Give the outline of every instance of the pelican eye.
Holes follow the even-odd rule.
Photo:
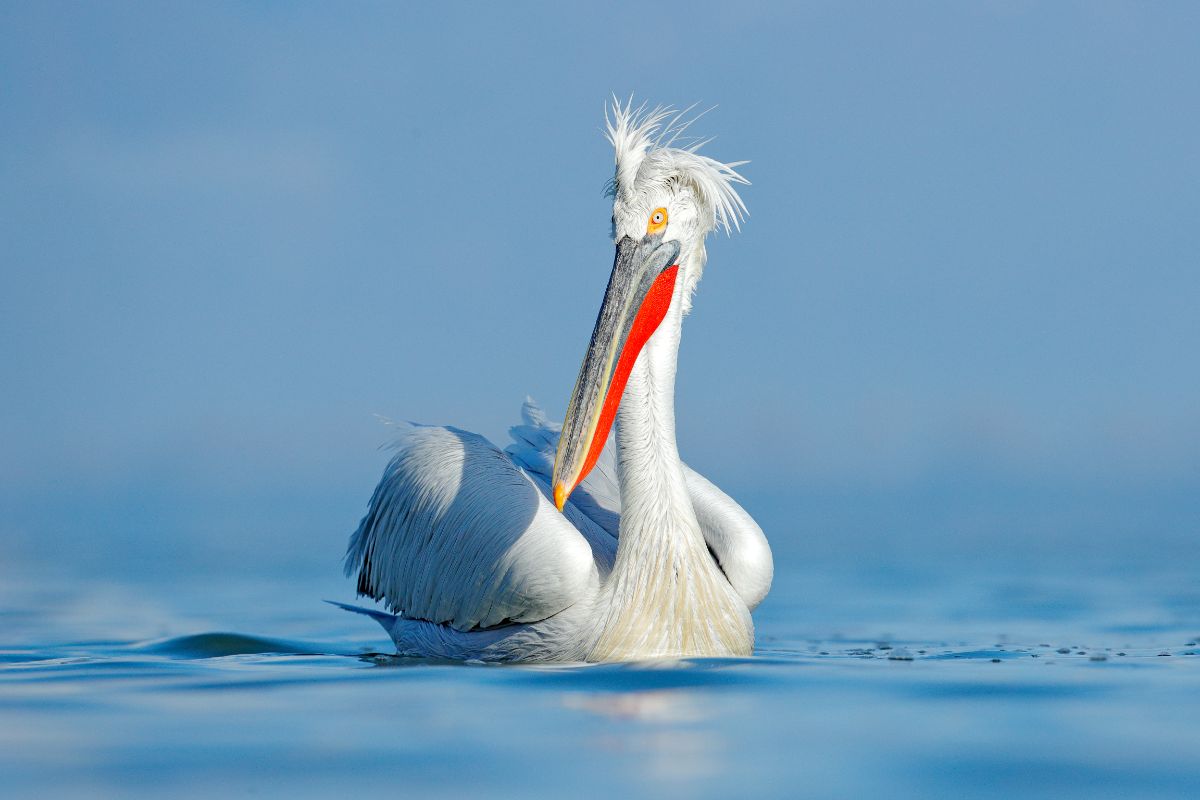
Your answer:
[[[667,226],[668,218],[667,209],[660,207],[650,214],[647,226],[647,233],[652,234],[657,233]]]

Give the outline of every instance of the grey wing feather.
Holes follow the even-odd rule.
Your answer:
[[[505,450],[515,463],[548,486],[552,475],[553,463],[562,425],[547,420],[544,411],[528,396],[521,409],[523,424],[509,428],[513,441]],[[614,438],[610,436],[593,469],[584,480],[571,494],[567,507],[574,506],[593,522],[613,537],[617,537],[621,505],[614,446]]]
[[[483,437],[453,428],[414,426],[404,432],[356,532],[352,535],[344,562],[347,576],[358,572],[358,593],[385,601],[389,608],[402,616],[449,625],[459,630],[485,628],[509,622],[533,622],[550,617],[579,600],[611,562],[611,552],[595,555],[588,538],[552,506],[541,489],[506,456]]]
[[[708,480],[685,464],[683,470],[692,504],[705,539],[726,577],[750,610],[755,609],[768,593],[773,579],[773,558],[767,539],[754,519],[737,503]]]

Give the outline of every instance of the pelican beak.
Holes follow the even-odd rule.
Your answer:
[[[602,306],[568,406],[556,454],[552,477],[555,506],[561,511],[572,491],[591,471],[604,448],[624,389],[639,352],[664,319],[670,306],[678,272],[679,243],[675,241],[663,241],[660,232],[636,241],[626,235],[617,244],[614,264]]]

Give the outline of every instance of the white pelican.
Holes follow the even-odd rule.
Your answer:
[[[523,408],[524,424],[512,429],[514,442],[503,452],[481,436],[450,427],[411,426],[403,434],[345,555],[346,575],[358,574],[358,593],[385,602],[395,614],[344,606],[376,618],[390,634],[400,655],[488,661],[601,661],[664,657],[749,655],[755,636],[750,613],[768,592],[774,572],[770,550],[761,529],[738,504],[680,460],[675,435],[674,386],[681,327],[706,261],[705,237],[716,228],[735,229],[746,210],[733,185],[747,182],[734,168],[697,153],[703,142],[673,148],[688,124],[674,111],[614,103],[606,134],[615,149],[612,223],[616,254],[605,297],[561,428],[548,422],[531,400]],[[607,439],[615,417],[615,450]]]

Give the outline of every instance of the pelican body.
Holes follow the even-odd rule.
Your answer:
[[[734,168],[697,153],[701,143],[675,147],[689,124],[672,111],[614,103],[606,131],[615,151],[613,234],[616,252],[607,290],[562,426],[554,424],[528,399],[504,452],[480,436],[451,427],[411,426],[405,430],[345,554],[346,575],[357,575],[357,593],[385,602],[392,613],[345,606],[376,618],[390,634],[400,655],[483,661],[601,661],[694,656],[743,656],[753,652],[754,630],[750,613],[769,592],[773,570],[771,552],[761,529],[737,503],[681,461],[675,435],[674,387],[682,324],[705,264],[705,237],[714,230],[736,228],[746,210],[733,185],[746,182]]]

